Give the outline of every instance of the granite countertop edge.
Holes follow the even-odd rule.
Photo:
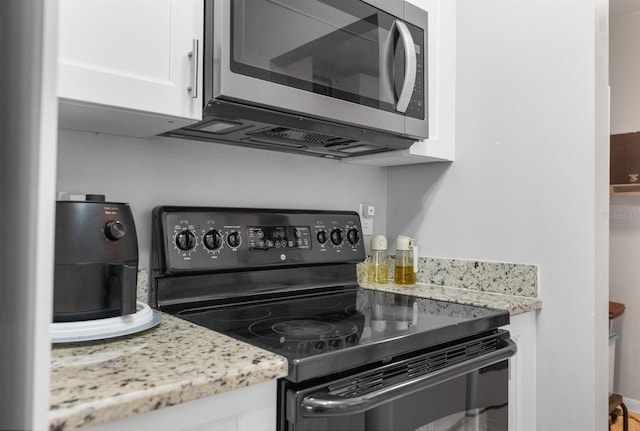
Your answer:
[[[90,343],[53,345],[52,355],[49,429],[57,431],[75,429],[113,421],[268,381],[284,377],[288,374],[288,364],[286,358],[163,313],[162,321],[158,327],[134,335]]]
[[[363,283],[359,284],[363,288],[385,291],[389,292],[406,294],[418,297],[464,304],[478,306],[508,310],[511,316],[537,310],[542,308],[542,302],[538,297],[521,296],[490,292],[468,289],[435,285],[417,282],[415,285],[407,285],[385,284],[378,285]]]

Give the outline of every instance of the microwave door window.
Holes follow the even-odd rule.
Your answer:
[[[403,52],[397,33],[392,31],[396,18],[362,2],[303,0],[243,0],[232,2],[232,55],[231,68],[233,72],[307,91],[332,97],[387,111],[394,112],[404,70]]]

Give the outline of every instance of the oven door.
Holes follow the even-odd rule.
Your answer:
[[[299,390],[290,389],[286,391],[286,424],[282,425],[289,431],[312,430],[345,430],[442,431],[447,430],[470,431],[508,431],[508,403],[509,357],[516,353],[516,346],[510,338],[503,338],[499,349],[431,372],[423,371],[440,360],[436,352],[400,361],[317,386]]]
[[[421,138],[428,137],[426,82],[427,13],[410,4],[403,5],[403,1],[377,2],[397,9],[389,13],[362,0],[210,0],[205,3],[205,89],[209,98],[277,108],[286,112],[300,112],[316,117]],[[409,12],[405,17],[391,14],[398,12],[404,16],[406,7]]]

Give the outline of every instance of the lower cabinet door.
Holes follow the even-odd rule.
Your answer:
[[[86,431],[138,431],[143,430],[168,431],[273,431],[276,426],[276,412],[277,386],[275,380],[187,402],[91,427]]]

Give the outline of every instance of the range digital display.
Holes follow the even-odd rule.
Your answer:
[[[253,226],[248,228],[249,246],[250,250],[259,250],[264,251],[274,249],[294,249],[311,250],[310,229],[308,226]]]

